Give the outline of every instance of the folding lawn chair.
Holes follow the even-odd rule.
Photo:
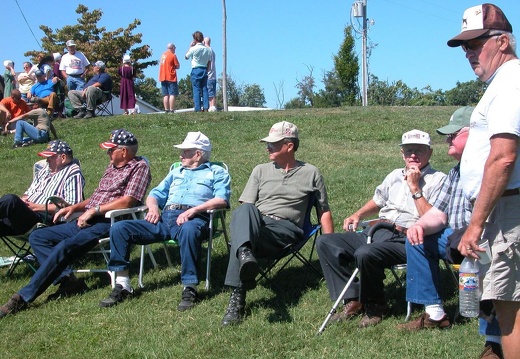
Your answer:
[[[321,224],[319,223],[312,224],[312,210],[315,209],[317,213],[316,200],[314,194],[311,194],[311,198],[307,209],[303,228],[304,232],[303,239],[298,242],[289,244],[278,253],[270,258],[266,258],[270,263],[266,268],[260,269],[260,273],[257,282],[263,279],[267,279],[270,274],[281,261],[283,263],[280,268],[276,268],[276,272],[271,275],[271,276],[282,270],[295,258],[296,258],[303,264],[306,269],[309,269],[320,278],[323,278],[322,274],[311,262],[315,247],[315,242],[318,235],[321,234]],[[305,245],[311,240],[312,244],[310,255],[307,258],[301,251]]]
[[[113,107],[113,101],[112,103],[113,96],[111,92],[109,91],[103,91],[103,95],[97,102],[97,106],[95,112],[96,112],[96,116],[112,116],[114,112]]]
[[[210,286],[211,270],[211,255],[213,247],[213,238],[217,229],[219,220],[226,243],[229,243],[229,240],[225,223],[225,215],[228,209],[217,209],[215,210],[208,210],[207,213],[209,216],[209,227],[207,241],[206,268],[206,278],[205,289],[209,290]],[[139,274],[139,285],[142,289],[144,287],[143,280],[144,266],[145,250],[147,250],[153,265],[155,269],[157,266],[150,247],[147,245],[141,247],[141,254]],[[168,249],[168,245],[177,245],[177,242],[173,240],[168,240],[170,241],[163,242],[163,246],[168,264],[169,266],[174,267],[170,257]],[[211,162],[212,165],[217,165],[222,167],[228,172],[228,166],[222,162]],[[182,162],[176,162],[170,167],[170,171],[180,166]]]
[[[49,218],[48,205],[51,203],[55,204],[58,208],[61,208],[64,200],[55,196],[51,196],[46,200],[44,221],[35,225],[35,226],[25,233],[20,235],[6,236],[0,237],[0,239],[7,247],[13,255],[13,260],[7,273],[7,276],[10,276],[21,262],[27,264],[34,273],[36,270],[35,266],[36,258],[31,250],[29,242],[29,236],[33,230],[45,227],[49,225],[45,220]],[[45,159],[33,163],[33,178],[35,178],[39,172],[39,171],[43,169],[46,163]],[[79,166],[79,161],[75,160]]]
[[[21,235],[5,236],[0,237],[0,239],[7,247],[13,255],[13,260],[8,270],[7,274],[8,278],[22,261],[34,272],[37,270],[35,269],[36,258],[32,252],[29,242],[29,236],[34,230],[46,227],[50,224],[45,221],[38,223],[25,233]],[[60,197],[52,196],[47,199],[45,206],[45,219],[49,218],[48,204],[52,203],[54,204],[59,208],[61,208],[63,201]]]

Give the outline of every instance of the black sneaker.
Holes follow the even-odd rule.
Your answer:
[[[85,292],[89,289],[84,280],[75,277],[69,276],[61,279],[60,285],[58,289],[55,293],[51,294],[47,297],[47,301],[50,301],[71,296],[78,294],[81,294]]]
[[[190,309],[193,308],[198,300],[198,295],[195,289],[194,289],[190,287],[186,287],[182,292],[181,301],[178,306],[177,309],[179,311],[185,311]]]
[[[23,145],[23,143],[21,142],[15,142],[12,147],[13,149],[22,147]]]
[[[7,303],[1,306],[0,307],[0,319],[6,316],[11,314],[15,314],[19,311],[23,310],[27,308],[27,304],[18,293],[14,293],[11,297]]]
[[[27,147],[32,145],[33,143],[33,141],[25,141],[27,142],[23,142],[21,146],[23,147]]]
[[[105,307],[103,308],[111,307],[127,299],[128,298],[132,297],[133,293],[133,290],[129,291],[123,288],[121,284],[116,284],[115,288],[113,289],[108,298],[103,299],[99,304],[100,307]]]

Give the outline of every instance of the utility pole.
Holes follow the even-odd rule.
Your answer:
[[[353,13],[351,14],[355,17],[362,17],[362,106],[368,106],[368,80],[367,51],[367,33],[368,29],[367,22],[367,0],[359,0],[354,3],[352,9]]]
[[[362,106],[368,106],[368,89],[367,91],[368,83],[368,76],[367,71],[368,73],[367,58],[367,19],[366,12],[367,14],[366,8],[367,0],[363,0],[363,15],[362,50],[362,71],[363,91]]]

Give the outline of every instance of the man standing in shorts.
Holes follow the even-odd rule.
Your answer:
[[[216,104],[216,86],[217,80],[215,64],[215,53],[211,47],[211,37],[205,37],[204,42],[205,46],[211,50],[210,66],[208,69],[208,78],[207,83],[209,102],[209,107],[208,111],[211,112],[217,111]]]
[[[176,69],[180,69],[180,64],[175,53],[175,45],[171,43],[168,43],[166,51],[161,55],[160,63],[159,80],[161,84],[161,91],[163,96],[164,113],[174,113],[175,101],[178,92],[178,86]]]
[[[458,248],[462,255],[476,259],[484,250],[477,245],[481,238],[487,239],[491,245],[492,261],[485,265],[480,264],[480,272],[482,300],[493,300],[502,335],[502,346],[504,358],[517,358],[520,351],[520,274],[517,267],[520,260],[520,208],[518,204],[520,197],[520,104],[518,100],[520,93],[520,62],[515,51],[516,41],[512,33],[512,26],[500,8],[492,4],[487,3],[466,9],[463,16],[461,32],[446,43],[451,47],[461,47],[475,74],[488,85],[486,90],[471,116],[469,136],[461,161],[461,182],[465,195],[473,205],[472,217]]]

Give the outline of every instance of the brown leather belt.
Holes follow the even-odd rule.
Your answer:
[[[407,232],[407,228],[400,226],[396,224],[394,224],[396,230],[406,236]]]
[[[518,195],[520,194],[520,190],[519,188],[516,188],[512,189],[506,189],[503,193],[501,197],[506,197],[511,196]]]

